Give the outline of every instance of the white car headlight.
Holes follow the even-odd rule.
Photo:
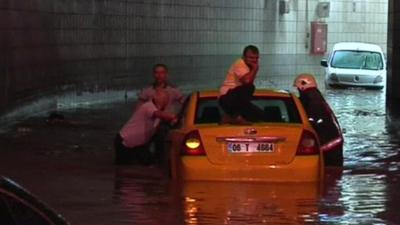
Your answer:
[[[379,75],[374,79],[374,83],[379,83],[383,81],[383,77],[380,75]]]
[[[339,82],[339,80],[338,76],[334,73],[333,73],[329,75],[329,79],[336,82]]]

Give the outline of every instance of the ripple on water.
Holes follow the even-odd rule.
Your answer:
[[[337,115],[340,125],[345,131],[344,136],[345,140],[344,151],[345,158],[343,175],[339,180],[334,190],[327,194],[338,197],[338,199],[326,197],[321,200],[321,206],[330,209],[338,209],[342,211],[340,215],[328,214],[321,214],[321,220],[328,223],[332,222],[335,224],[391,224],[387,220],[381,219],[380,215],[388,211],[388,201],[390,201],[391,189],[392,182],[397,183],[396,173],[399,167],[399,156],[398,151],[400,142],[399,135],[391,130],[386,118],[385,96],[385,92],[381,91],[371,91],[359,89],[347,89],[343,90],[327,90],[325,94],[327,100],[330,104]]]

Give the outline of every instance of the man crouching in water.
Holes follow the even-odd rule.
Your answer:
[[[343,138],[340,126],[336,117],[333,111],[325,100],[320,91],[318,90],[315,78],[310,74],[301,74],[296,77],[293,85],[298,89],[300,96],[300,101],[301,101],[314,129],[319,137],[321,148],[324,154],[325,165],[330,166],[343,166]]]
[[[157,90],[154,95],[153,98],[147,101],[136,108],[133,114],[117,135],[114,142],[115,152],[115,164],[129,164],[132,160],[134,164],[148,165],[153,162],[151,153],[149,149],[149,145],[153,136],[156,132],[158,126],[160,122],[160,120],[175,123],[177,119],[175,115],[164,111],[169,101],[169,97],[167,92],[162,90]]]

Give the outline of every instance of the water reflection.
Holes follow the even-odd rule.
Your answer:
[[[34,118],[19,125],[24,130],[18,129],[1,138],[2,153],[0,159],[0,169],[2,174],[17,178],[50,203],[73,224],[157,225],[162,224],[174,225],[187,224],[234,224],[320,224],[335,225],[360,224],[364,225],[375,224],[395,225],[400,223],[400,215],[397,211],[400,207],[400,153],[400,115],[396,121],[387,120],[388,114],[385,109],[385,97],[384,92],[359,89],[339,89],[325,91],[326,99],[332,106],[345,133],[344,157],[344,168],[327,168],[324,181],[319,185],[305,184],[238,183],[230,182],[189,182],[181,184],[170,180],[162,169],[150,167],[137,167],[133,166],[115,167],[112,163],[112,138],[131,112],[131,104],[118,104],[101,108],[82,109],[65,113],[68,124],[44,124],[44,118]]]
[[[336,193],[340,193],[340,198],[336,201],[321,201],[321,204],[329,209],[333,204],[343,209],[343,215],[336,216],[330,215],[326,215],[322,217],[324,221],[336,224],[399,224],[390,222],[393,221],[400,222],[393,217],[393,213],[388,213],[398,206],[398,202],[390,199],[398,195],[393,192],[394,189],[398,190],[399,182],[398,183],[399,157],[398,151],[400,144],[400,140],[397,131],[397,127],[393,129],[392,125],[387,121],[387,114],[385,104],[385,91],[373,91],[361,89],[340,89],[338,90],[327,90],[325,94],[328,101],[332,106],[338,117],[340,123],[345,132],[344,136],[345,138],[344,153],[345,159],[344,174],[342,178],[338,183]],[[389,204],[392,209],[388,209]]]
[[[182,195],[184,199],[185,223],[188,224],[244,224],[301,224],[314,222],[318,222],[318,201],[320,193],[320,186],[314,183],[286,184],[258,183],[211,182],[185,182],[182,186]]]
[[[321,223],[332,224],[388,224],[386,222],[378,217],[380,213],[386,211],[386,203],[387,201],[385,175],[367,174],[353,174],[349,171],[345,171],[343,176],[338,182],[336,188],[335,188],[323,198],[321,198],[321,208],[326,209],[327,213],[322,210],[320,212]],[[331,213],[334,209],[338,210],[341,213]]]
[[[359,222],[364,223],[368,222],[371,223],[384,222],[377,218],[378,213],[385,211],[386,196],[386,192],[385,175],[367,174],[359,174],[357,175],[344,175],[341,185],[342,192],[341,190],[342,198],[339,200],[342,201],[345,209],[345,215],[342,219],[348,222]]]
[[[326,90],[325,95],[327,100],[332,106],[344,131],[345,141],[344,151],[345,159],[344,168],[326,168],[325,178],[320,184],[300,183],[291,184],[216,182],[193,182],[177,183],[167,179],[161,170],[155,169],[132,168],[118,169],[116,174],[115,199],[130,216],[128,220],[120,221],[120,224],[130,224],[135,221],[139,224],[200,224],[204,225],[225,224],[342,224],[398,224],[399,219],[394,212],[398,205],[399,194],[397,194],[400,179],[399,172],[400,158],[398,152],[400,140],[396,129],[391,128],[386,119],[385,102],[384,92],[353,89]]]
[[[321,192],[321,185],[314,183],[279,184],[269,183],[246,183],[224,182],[188,182],[180,183],[166,179],[164,174],[156,168],[130,167],[116,169],[114,200],[128,216],[116,221],[120,224],[163,224],[202,224],[206,225],[225,224],[298,224],[318,222],[318,202]],[[147,174],[142,173],[144,169],[148,170]]]
[[[396,153],[395,146],[399,143],[390,143],[386,124],[385,97],[384,91],[374,91],[362,89],[335,89],[325,91],[326,98],[333,108],[344,131],[344,136],[345,140],[344,147],[345,166],[348,168],[380,168],[381,164],[376,160],[386,158]]]
[[[114,200],[128,216],[117,220],[118,224],[165,224],[199,224],[203,225],[230,224],[244,225],[251,224],[316,224],[319,220],[319,201],[322,193],[328,193],[327,189],[323,188],[323,184],[317,183],[264,183],[208,182],[175,182],[165,178],[164,174],[157,168],[129,167],[116,169]],[[142,171],[146,169],[148,170],[146,176]]]
[[[124,211],[127,216],[118,221],[114,224],[141,224],[148,225],[163,224],[183,224],[182,214],[181,199],[178,193],[180,193],[177,185],[166,178],[162,172],[158,168],[135,166],[128,166],[124,167],[116,168],[115,179],[115,186],[114,197],[116,204],[120,205],[121,211]]]

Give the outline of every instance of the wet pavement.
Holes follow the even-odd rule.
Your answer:
[[[113,165],[113,153],[112,144],[115,134],[129,117],[134,103],[126,102],[61,111],[66,119],[48,123],[44,117],[35,117],[22,121],[1,134],[0,139],[0,174],[11,178],[28,189],[63,215],[72,225],[179,224],[232,224],[236,225],[247,224],[400,224],[399,168],[400,164],[400,135],[395,127],[390,126],[386,119],[384,92],[359,89],[326,90],[325,95],[334,110],[345,133],[344,168],[326,168],[324,181],[319,184],[295,184],[212,182],[194,182],[180,183],[169,180],[163,171],[157,167],[117,166]]]

